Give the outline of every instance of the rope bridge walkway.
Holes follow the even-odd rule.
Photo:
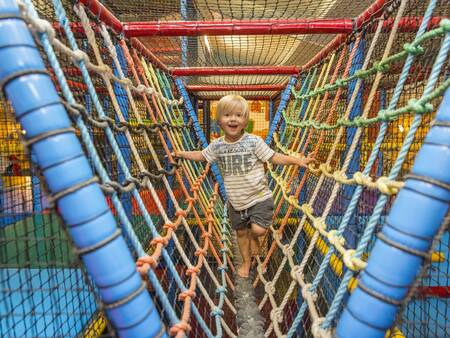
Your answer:
[[[323,60],[290,79],[280,99],[266,142],[279,152],[299,157],[315,154],[316,162],[305,168],[267,164],[275,205],[273,224],[263,239],[249,280],[236,279],[234,267],[240,263],[230,225],[222,179],[215,165],[172,158],[173,151],[198,150],[208,145],[183,82],[156,68],[140,40],[125,38],[80,3],[3,0],[0,4],[0,101],[1,175],[0,264],[0,336],[5,337],[35,336],[214,337],[260,336],[271,337],[347,337],[362,333],[366,337],[441,337],[449,335],[449,280],[448,271],[450,179],[449,127],[450,115],[450,9],[447,1],[388,1],[379,16],[368,21]],[[419,23],[405,28],[405,18],[414,18]]]

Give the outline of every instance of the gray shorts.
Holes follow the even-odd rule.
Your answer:
[[[274,201],[272,197],[269,198],[254,205],[244,210],[238,211],[233,208],[229,202],[228,205],[228,216],[230,220],[232,228],[235,230],[242,230],[240,229],[250,228],[252,223],[256,224],[267,229],[272,223],[272,219],[274,211]]]

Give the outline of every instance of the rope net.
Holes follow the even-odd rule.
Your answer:
[[[383,15],[366,23],[323,61],[301,73],[284,110],[276,112],[280,120],[270,145],[279,152],[299,156],[315,153],[317,162],[306,168],[267,166],[275,202],[274,221],[255,260],[254,290],[256,305],[264,321],[262,328],[265,337],[298,336],[331,337],[348,298],[357,285],[377,236],[426,136],[444,91],[449,87],[449,13],[448,1],[391,1],[382,9]],[[155,67],[131,41],[107,27],[82,4],[20,0],[20,13],[34,35],[48,72],[71,119],[73,128],[100,182],[105,198],[142,276],[159,315],[161,330],[178,337],[250,336],[251,328],[244,333],[234,278],[233,235],[218,180],[210,165],[172,158],[173,151],[202,149],[201,127],[189,108],[189,96],[182,96],[171,77]],[[65,229],[54,195],[49,193],[32,151],[23,144],[28,135],[14,119],[9,101],[0,95],[1,181],[1,224],[0,336],[4,337],[35,336],[115,336],[117,328],[106,321],[107,308]],[[294,7],[293,2],[188,2],[188,17],[181,17],[179,2],[103,2],[121,21],[253,19],[356,16],[372,1],[304,1]],[[332,39],[329,35],[307,36],[274,36],[211,37],[210,44],[224,53],[206,56],[204,39],[188,37],[188,50],[200,50],[187,58],[186,66],[304,64]],[[422,337],[448,336],[448,259],[449,237],[447,228],[435,241],[429,259],[387,335]],[[285,83],[287,76],[228,76],[199,78],[192,77],[190,83],[228,84]],[[179,49],[183,38],[140,38],[150,50]],[[179,57],[168,54],[160,60],[169,65],[182,65]],[[199,94],[220,97],[221,92]],[[281,107],[284,99],[275,102]]]

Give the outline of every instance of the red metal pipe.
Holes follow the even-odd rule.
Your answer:
[[[80,0],[80,2],[88,8],[89,8],[92,13],[99,18],[100,22],[101,21],[113,29],[118,33],[121,33],[123,30],[123,26],[121,22],[105,7],[97,0]]]
[[[420,297],[433,297],[446,298],[450,298],[450,286],[419,286],[417,289],[417,295]]]
[[[259,95],[255,96],[249,95],[240,95],[243,97],[247,100],[254,100],[267,101],[271,100],[272,96],[264,95]],[[219,100],[224,96],[219,96],[215,95],[213,96],[202,96],[198,97],[196,96],[197,99],[202,100]]]
[[[121,22],[105,7],[97,0],[80,0],[81,3],[85,5],[88,9],[104,23],[119,33],[123,32],[123,27]],[[162,62],[139,41],[136,39],[130,39],[131,45],[139,51],[142,55],[146,57],[152,62],[159,68],[166,72],[169,71],[166,65]]]
[[[168,74],[169,70],[166,65],[159,60],[151,51],[147,49],[143,43],[137,39],[133,38],[134,39],[130,39],[131,43],[131,46],[137,50],[145,57],[146,57],[158,67]]]
[[[129,22],[123,23],[124,33],[126,37],[157,36],[196,36],[207,35],[211,36],[224,35],[264,35],[287,34],[330,34],[351,33],[353,29],[353,20],[349,19],[299,19],[297,20],[264,20],[212,21],[179,21],[157,22]]]
[[[190,85],[186,86],[186,89],[191,92],[208,91],[278,91],[283,90],[286,86],[286,84],[277,84],[273,85]]]
[[[334,38],[331,42],[320,51],[306,64],[301,68],[301,72],[304,72],[324,59],[333,51],[341,45],[346,39],[347,35],[341,34]],[[387,0],[376,0],[373,4],[364,11],[361,15],[356,18],[355,23],[355,28],[358,29],[362,27],[363,23],[372,18],[378,17],[382,15],[383,11],[381,10]]]
[[[152,48],[149,50],[153,53],[181,53],[181,51],[182,51],[180,47],[161,47],[157,48]]]
[[[300,69],[296,66],[253,66],[251,67],[196,67],[178,68],[174,68],[170,69],[170,73],[174,76],[199,76],[222,75],[279,75],[283,74],[290,75],[297,75]]]
[[[419,28],[422,22],[423,17],[404,17],[400,19],[398,28],[399,32],[404,33],[416,32]],[[441,20],[446,17],[431,17],[428,24],[426,29],[432,29],[438,26]],[[393,26],[394,18],[389,18],[384,21],[382,29],[384,31],[390,31]]]

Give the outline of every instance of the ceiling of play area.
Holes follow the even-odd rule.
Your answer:
[[[263,65],[278,66],[302,66],[335,37],[335,34],[287,35],[243,35],[174,37],[156,36],[139,38],[167,67],[212,67],[235,66],[259,66]],[[300,0],[296,1],[286,0],[273,1],[269,0],[176,0],[154,0],[150,1],[130,0],[103,0],[102,2],[121,22],[152,21],[214,21],[280,19],[299,19],[352,18],[356,17],[372,4],[374,0]],[[208,84],[215,85],[280,84],[286,81],[290,75],[249,75],[243,76],[231,75],[229,76],[191,76],[186,78],[187,84]],[[182,40],[187,44],[187,51],[184,63],[182,57]],[[197,94],[205,97],[209,95],[220,95],[221,93],[201,92]],[[270,95],[270,92],[258,92],[257,95]],[[182,5],[185,4],[185,12]]]

